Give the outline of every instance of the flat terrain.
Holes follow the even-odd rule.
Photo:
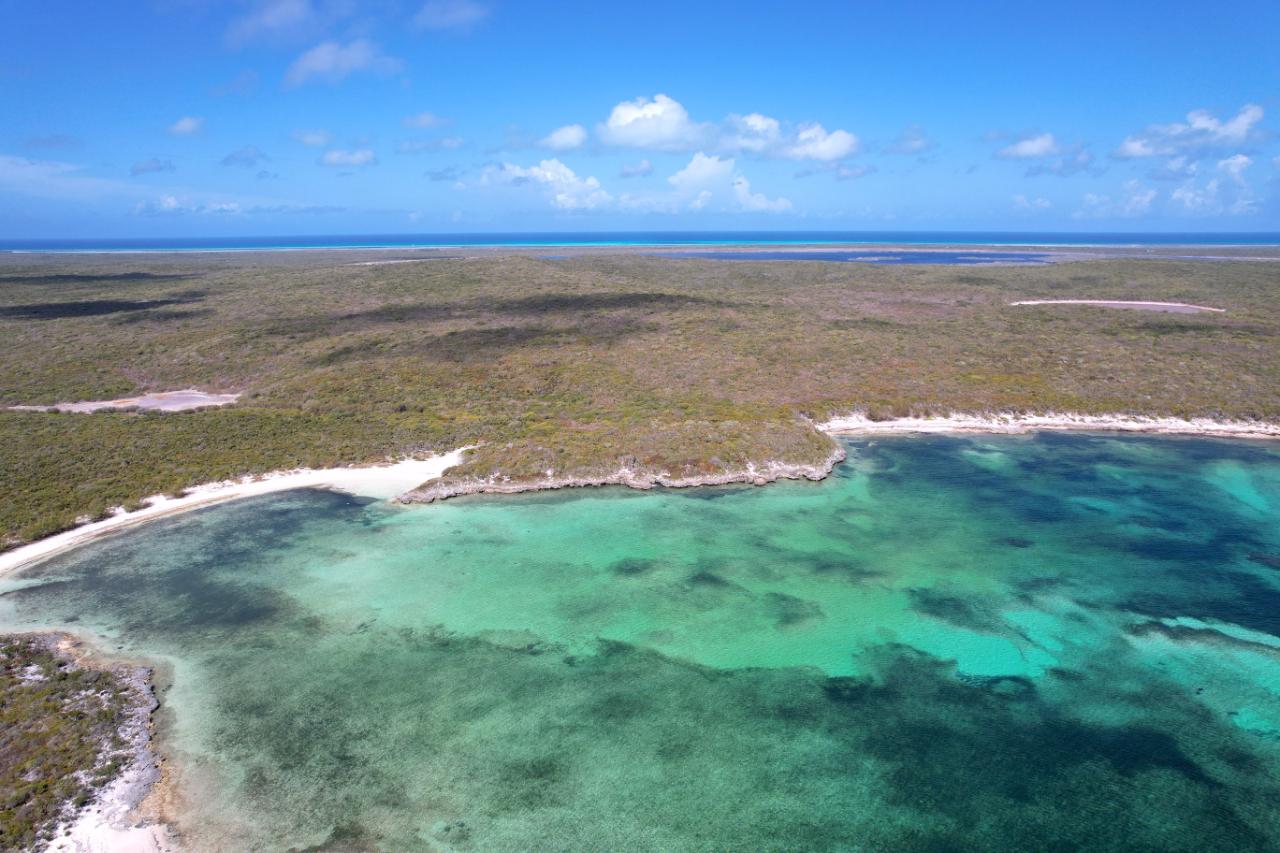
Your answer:
[[[1275,262],[1095,259],[1019,267],[720,261],[590,252],[557,260],[496,252],[416,263],[366,263],[415,257],[413,253],[347,251],[176,255],[0,256],[0,405],[46,405],[66,401],[113,399],[187,388],[244,395],[231,407],[172,413],[106,412],[87,414],[0,411],[0,541],[10,545],[51,533],[114,506],[207,481],[295,466],[321,467],[484,444],[455,475],[600,474],[622,466],[691,476],[738,468],[751,461],[815,462],[831,453],[831,441],[808,422],[859,408],[878,416],[1007,410],[1280,419],[1280,265]],[[1226,313],[1170,314],[1008,304],[1027,299],[1145,300],[1219,306]]]

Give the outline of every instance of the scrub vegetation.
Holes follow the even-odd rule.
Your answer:
[[[28,851],[42,849],[50,840],[60,819],[91,801],[94,791],[115,777],[130,755],[120,733],[131,708],[130,692],[117,673],[81,667],[53,649],[51,638],[27,636],[0,636],[0,851]]]
[[[625,467],[688,477],[741,468],[751,461],[814,464],[828,457],[834,446],[810,422],[858,409],[879,417],[944,412],[1047,411],[1280,419],[1280,263],[1105,259],[1034,266],[905,266],[795,262],[733,262],[600,253],[554,260],[528,255],[496,255],[371,265],[353,263],[390,254],[279,253],[231,255],[0,258],[0,405],[46,404],[192,387],[245,394],[235,406],[180,414],[0,412],[0,543],[14,546],[145,497],[227,477],[284,468],[368,462],[480,443],[481,447],[452,476],[595,476]],[[1009,307],[1012,300],[1038,297],[1183,301],[1227,308],[1226,314],[1174,315],[1073,306]]]

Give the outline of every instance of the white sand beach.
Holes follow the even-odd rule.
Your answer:
[[[460,463],[467,447],[424,459],[404,460],[386,465],[324,469],[303,469],[269,474],[259,477],[201,485],[176,498],[159,495],[146,499],[147,506],[132,512],[119,511],[107,518],[88,523],[0,554],[0,575],[12,571],[112,532],[176,513],[231,500],[299,488],[328,488],[368,497],[387,500],[440,476],[445,470]]]
[[[874,420],[861,413],[852,413],[817,425],[822,431],[832,434],[971,433],[994,433],[1015,434],[1041,430],[1110,431],[1234,438],[1280,438],[1280,423],[1256,421],[1241,421],[1119,415],[1090,415],[1065,413],[1033,414],[1017,414],[1011,413],[984,415],[955,414],[935,417],[911,417]]]

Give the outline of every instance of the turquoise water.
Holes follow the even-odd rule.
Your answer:
[[[1280,234],[1272,232],[982,232],[967,231],[847,231],[789,230],[785,231],[713,231],[547,232],[264,236],[0,240],[0,252],[130,252],[271,250],[294,249],[459,247],[463,246],[514,247],[564,246],[569,247],[614,247],[676,245],[699,246],[740,245],[888,244],[943,245],[1164,246],[1191,245],[1214,246],[1280,246]]]
[[[175,761],[182,836],[196,850],[584,850],[1181,849],[1280,850],[1280,451],[1265,443],[1044,434],[1032,437],[922,437],[848,441],[850,460],[825,482],[656,492],[612,490],[469,499],[406,509],[310,489],[206,509],[99,542],[0,583],[0,628],[70,627],[126,654],[169,663],[163,747]]]

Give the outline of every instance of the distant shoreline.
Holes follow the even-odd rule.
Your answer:
[[[1165,233],[1147,232],[1114,233],[1098,232],[825,231],[607,232],[509,232],[434,234],[298,235],[269,237],[97,239],[0,240],[0,254],[132,254],[333,251],[512,249],[573,248],[583,249],[846,246],[859,247],[977,247],[1091,249],[1280,248],[1280,232]]]

